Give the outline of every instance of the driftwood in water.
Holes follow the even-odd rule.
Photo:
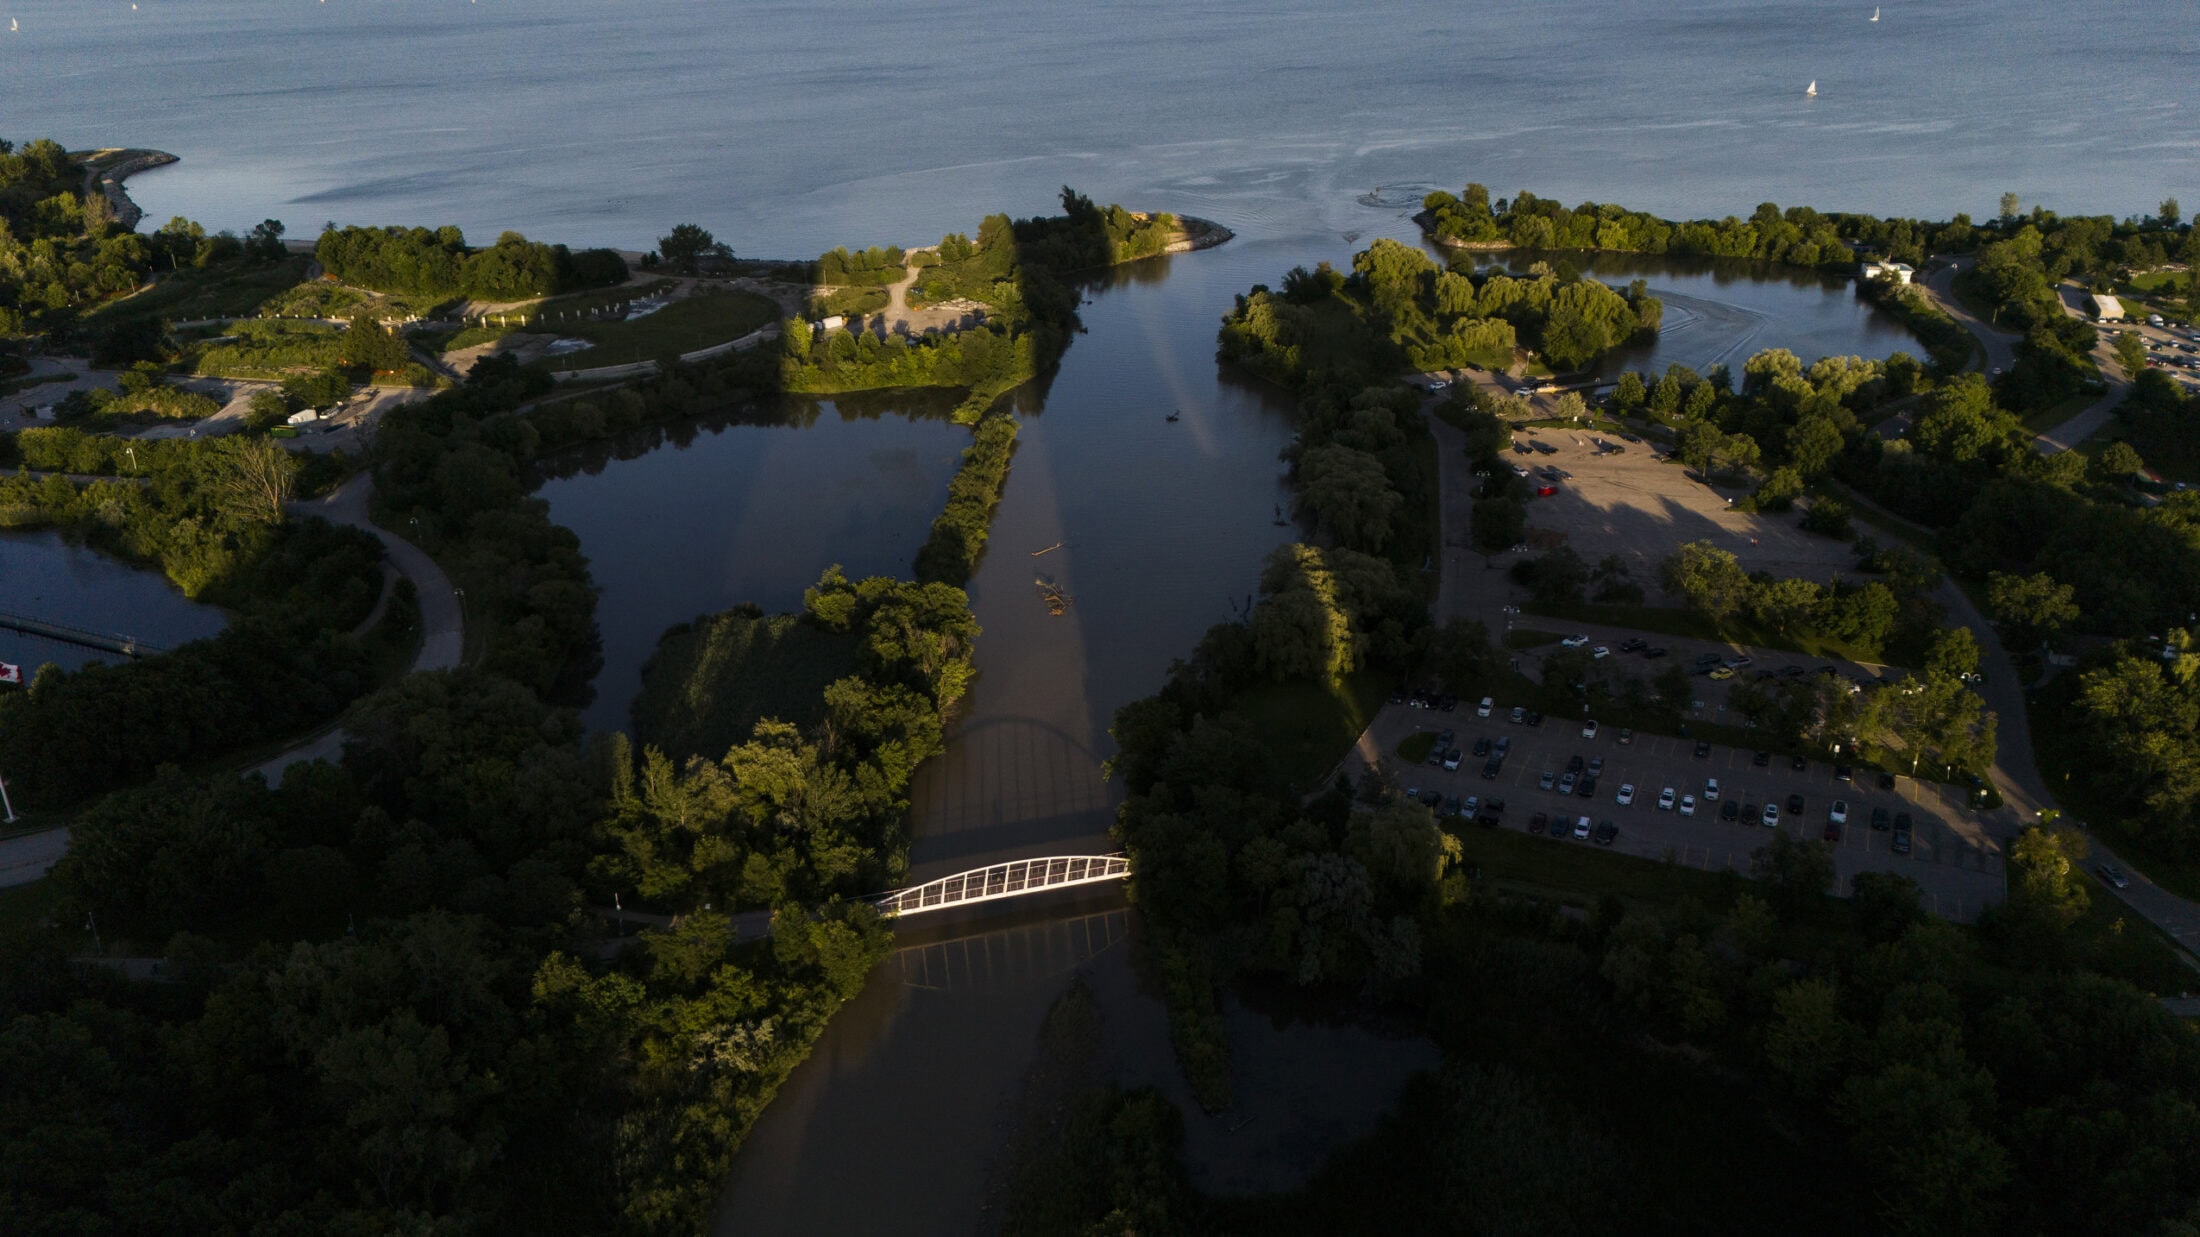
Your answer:
[[[1035,585],[1041,599],[1046,605],[1049,613],[1057,616],[1064,613],[1074,599],[1044,575],[1035,578]]]

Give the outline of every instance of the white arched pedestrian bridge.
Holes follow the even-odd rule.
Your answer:
[[[1052,889],[1121,880],[1130,873],[1127,858],[1120,854],[1061,856],[1013,860],[944,877],[923,884],[879,895],[873,901],[883,915],[903,916],[1028,895]]]

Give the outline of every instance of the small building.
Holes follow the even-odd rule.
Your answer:
[[[1860,264],[1860,278],[1866,279],[1887,278],[1898,284],[1908,284],[1912,282],[1914,271],[1909,265],[1898,262],[1871,261]]]
[[[830,332],[842,329],[846,324],[846,319],[840,315],[831,315],[822,319],[818,325],[821,332]]]
[[[287,424],[294,426],[313,423],[321,419],[321,413],[317,410],[308,408],[292,414],[287,419]]]
[[[2112,295],[2104,293],[2094,293],[2093,298],[2096,321],[2121,321],[2124,317],[2124,311],[2118,299]]]

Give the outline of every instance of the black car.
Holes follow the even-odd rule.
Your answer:
[[[1584,757],[1577,753],[1571,757],[1566,767],[1566,771],[1572,773],[1581,773],[1585,766]]]
[[[1483,803],[1475,818],[1476,823],[1487,826],[1495,826],[1499,824],[1506,807],[1505,801],[1501,798],[1491,798]]]
[[[1451,746],[1455,737],[1455,732],[1447,727],[1439,732],[1437,738],[1437,746],[1447,748]]]
[[[1642,656],[1647,659],[1661,658],[1668,655],[1668,650],[1661,646],[1654,646],[1644,650]]]
[[[1539,811],[1532,815],[1528,823],[1527,831],[1532,834],[1540,834],[1544,832],[1549,820],[1548,813]]]
[[[1760,768],[1769,767],[1771,756],[1768,751],[1756,751],[1752,758],[1752,765]]]
[[[1808,758],[1802,755],[1797,755],[1792,758],[1792,768],[1797,772],[1807,771],[1809,764]]]
[[[1704,759],[1710,756],[1712,749],[1712,744],[1707,741],[1699,740],[1696,744],[1694,750],[1695,758]]]
[[[1890,816],[1887,808],[1881,807],[1876,807],[1871,810],[1870,817],[1870,828],[1875,831],[1887,831],[1890,826]]]
[[[1897,814],[1892,831],[1891,848],[1896,854],[1907,854],[1911,852],[1912,844],[1911,818],[1909,813],[1905,811]]]
[[[1721,654],[1714,652],[1710,652],[1699,655],[1694,662],[1697,666],[1706,668],[1720,664],[1723,659]]]
[[[1787,810],[1789,814],[1799,816],[1804,813],[1805,803],[1804,796],[1799,793],[1794,793],[1787,797]]]
[[[1760,819],[1760,810],[1754,802],[1745,802],[1741,809],[1741,819],[1744,824],[1757,824]]]
[[[1722,801],[1720,812],[1720,818],[1724,821],[1733,821],[1739,818],[1740,806],[1737,801],[1730,798]]]
[[[1618,831],[1617,827],[1611,820],[1603,820],[1595,828],[1593,834],[1593,840],[1596,844],[1610,846],[1616,838]]]
[[[1790,679],[1802,677],[1809,672],[1802,666],[1790,665],[1779,671],[1781,677]]]
[[[1472,748],[1472,755],[1478,758],[1485,757],[1490,754],[1492,744],[1490,738],[1485,736],[1476,738]]]
[[[1453,712],[1459,703],[1457,697],[1452,695],[1443,695],[1436,700],[1436,707],[1443,712]]]
[[[1449,756],[1449,749],[1443,743],[1439,742],[1432,749],[1426,762],[1430,766],[1441,766]]]
[[[1647,642],[1639,637],[1630,637],[1620,643],[1618,647],[1621,652],[1634,652],[1647,647]]]
[[[1481,775],[1485,780],[1494,780],[1498,777],[1505,759],[1504,754],[1494,754],[1487,759],[1482,768]]]
[[[1843,764],[1835,766],[1834,773],[1836,780],[1846,783],[1853,783],[1853,772],[1851,766]]]
[[[1542,723],[1543,719],[1543,715],[1539,712],[1531,710],[1527,713],[1526,720],[1526,724],[1531,727],[1539,727]]]
[[[1502,735],[1494,739],[1492,745],[1492,752],[1501,757],[1509,754],[1510,738]]]
[[[1583,798],[1594,798],[1596,794],[1598,779],[1597,775],[1589,775],[1581,780],[1576,792]]]
[[[1896,776],[1892,773],[1883,771],[1878,775],[1877,782],[1879,789],[1886,790],[1893,790],[1896,786]]]
[[[1605,762],[1602,756],[1589,759],[1587,766],[1587,773],[1593,778],[1601,775]]]
[[[1456,816],[1461,813],[1463,805],[1462,800],[1456,796],[1450,796],[1443,799],[1442,814],[1446,816]]]

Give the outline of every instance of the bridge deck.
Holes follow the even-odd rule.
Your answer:
[[[883,914],[904,916],[978,902],[1014,897],[1051,889],[1122,879],[1128,875],[1128,861],[1122,854],[1063,856],[1014,860],[948,876],[923,884],[881,895],[874,901]]]

